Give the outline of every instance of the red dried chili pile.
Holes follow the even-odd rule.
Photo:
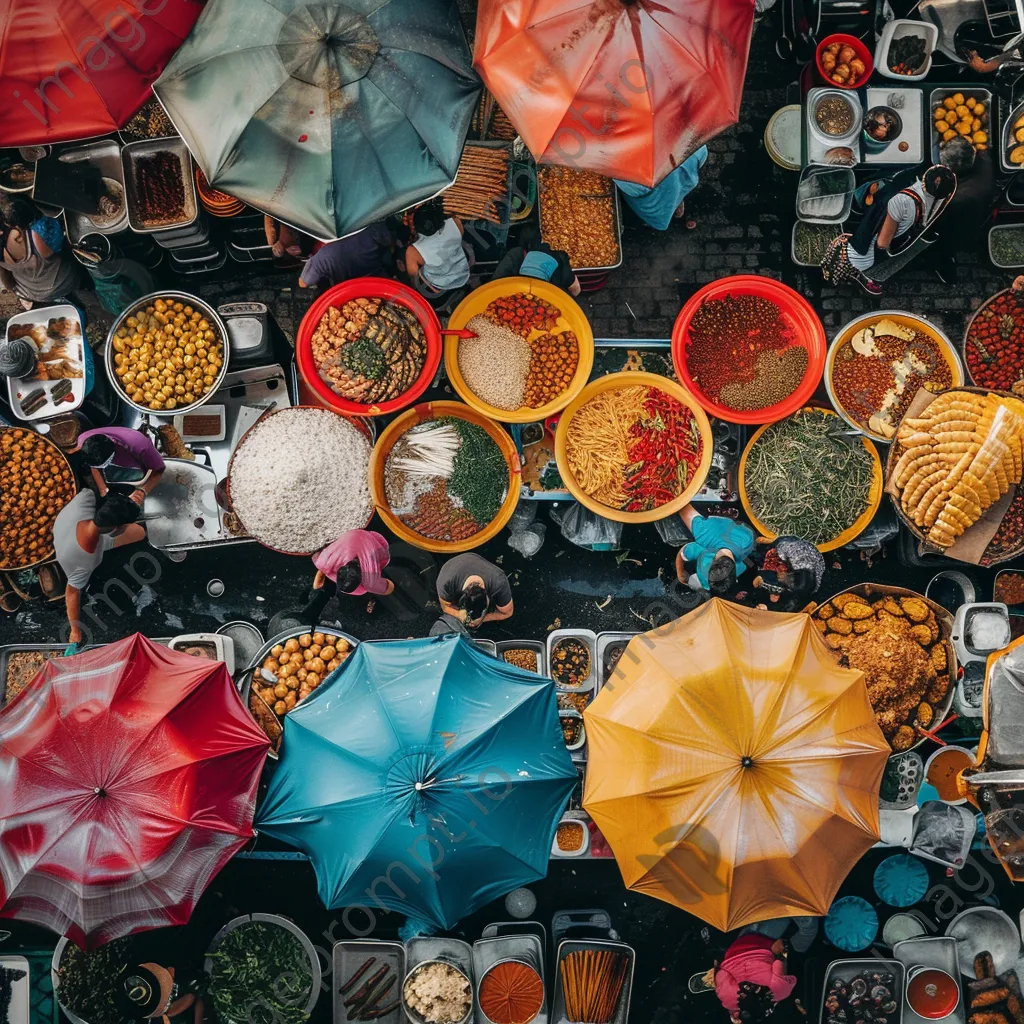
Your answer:
[[[966,362],[972,378],[978,386],[1009,390],[1021,379],[1024,368],[1024,311],[1012,291],[995,297],[975,316],[968,330],[964,349]]]
[[[625,468],[626,490],[631,497],[624,509],[632,512],[649,510],[664,505],[681,494],[700,465],[703,449],[703,440],[699,427],[690,410],[679,401],[656,388],[650,388],[644,404],[644,418],[631,426],[630,432],[637,440],[628,450],[630,464]]]
[[[559,309],[542,299],[528,293],[520,293],[499,297],[488,304],[483,315],[527,338],[533,329],[538,329],[548,331],[555,327],[561,314]]]
[[[806,371],[808,358],[806,348],[794,345],[793,334],[776,303],[758,296],[737,295],[704,301],[690,321],[685,356],[690,376],[705,395],[715,402],[740,411],[752,411],[776,404],[792,394],[800,384]]]

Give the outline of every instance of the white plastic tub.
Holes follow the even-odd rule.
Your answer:
[[[882,76],[898,81],[916,81],[924,79],[932,68],[932,55],[938,42],[938,28],[933,24],[921,21],[908,19],[897,19],[887,23],[876,46],[874,62],[875,68]],[[913,75],[904,75],[893,72],[889,67],[889,50],[894,40],[913,35],[924,37],[927,56],[921,70]]]

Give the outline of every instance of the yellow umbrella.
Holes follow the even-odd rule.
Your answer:
[[[628,888],[663,899],[693,913],[723,931],[778,916],[824,914],[850,868],[878,839],[878,793],[889,748],[874,719],[862,673],[838,667],[809,616],[750,610],[716,599],[666,626],[632,639],[609,682],[584,713],[590,751],[584,805],[610,844]]]

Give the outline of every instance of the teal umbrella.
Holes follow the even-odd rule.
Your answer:
[[[361,644],[329,680],[286,717],[281,758],[258,816],[257,830],[297,846],[309,855],[316,871],[321,899],[328,908],[361,906],[371,913],[397,911],[445,930],[488,901],[544,876],[557,823],[578,777],[560,731],[553,682],[487,656],[462,636],[451,634],[433,638]]]
[[[210,0],[192,32],[152,87],[212,186],[318,238],[327,240],[345,235],[432,196],[452,183],[481,87],[453,0]]]

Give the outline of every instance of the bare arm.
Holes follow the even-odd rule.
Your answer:
[[[452,604],[439,596],[439,601],[442,612],[457,618],[463,619],[465,614],[463,610]]]
[[[54,254],[54,250],[50,248],[41,236],[34,231],[31,232],[33,245],[42,257],[48,258]]]
[[[148,470],[143,479],[136,484],[136,489],[141,491],[147,495],[153,491],[159,483],[165,471]]]
[[[103,497],[108,493],[109,489],[103,476],[101,470],[95,467],[91,467],[90,471],[92,478],[96,485],[99,496]]]
[[[877,247],[887,252],[896,232],[897,224],[896,220],[889,214],[887,214],[876,240]]]
[[[510,601],[507,605],[500,606],[489,612],[484,617],[483,622],[500,621],[506,620],[512,616],[514,609],[514,602]]]
[[[686,584],[688,579],[688,575],[684,567],[683,549],[681,547],[676,555],[675,562],[675,568],[678,581],[682,584]]]
[[[81,591],[69,584],[65,588],[66,612],[70,627],[69,642],[74,643],[80,643],[82,639],[82,633],[80,627],[81,605]]]
[[[581,292],[581,285],[578,278],[574,276],[573,282],[569,289],[569,294],[574,297],[578,296]]]
[[[406,271],[409,278],[414,282],[417,280],[420,269],[424,266],[424,261],[421,255],[414,246],[409,246],[406,251],[405,258]]]
[[[695,519],[699,518],[700,514],[692,504],[687,504],[684,508],[680,510],[679,515],[687,529],[692,532],[692,525]]]

